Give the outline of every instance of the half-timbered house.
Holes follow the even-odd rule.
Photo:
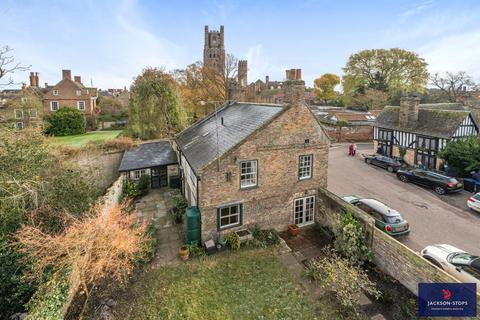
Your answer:
[[[478,126],[469,110],[461,104],[453,103],[427,104],[419,104],[420,97],[412,97],[401,97],[400,106],[386,106],[377,118],[374,127],[374,151],[390,157],[395,156],[400,156],[402,148],[405,152],[404,159],[409,165],[415,165],[420,162],[431,169],[438,169],[441,163],[437,153],[446,146],[447,142],[478,135]]]

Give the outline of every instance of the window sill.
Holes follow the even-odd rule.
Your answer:
[[[218,227],[218,231],[223,231],[234,228],[242,226],[242,224],[238,223],[238,224],[226,226],[224,227]]]
[[[312,176],[309,177],[301,178],[298,179],[298,181],[300,181],[311,180],[312,178]]]
[[[256,186],[242,187],[241,186],[239,190],[241,191],[245,191],[255,189],[259,188],[258,187],[258,185],[254,185]]]

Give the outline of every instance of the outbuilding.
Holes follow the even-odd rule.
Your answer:
[[[130,180],[138,180],[144,175],[149,175],[151,179],[151,188],[172,187],[177,187],[179,182],[179,177],[177,156],[168,140],[159,141],[144,143],[130,150],[125,151],[120,166],[118,170]]]

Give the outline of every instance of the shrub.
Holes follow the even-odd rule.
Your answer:
[[[182,223],[185,210],[188,206],[188,203],[186,199],[181,195],[176,195],[172,197],[172,199],[174,207],[170,212],[171,215],[175,222],[178,224]]]
[[[29,274],[33,279],[42,280],[48,274],[55,276],[66,270],[71,270],[68,277],[69,293],[69,298],[80,297],[85,297],[82,312],[86,309],[92,289],[105,279],[121,284],[125,284],[135,265],[135,260],[146,247],[145,226],[135,226],[134,221],[136,216],[123,214],[121,207],[111,207],[106,210],[102,206],[97,206],[83,219],[73,221],[63,233],[51,236],[34,226],[23,226],[15,235],[18,250],[30,257],[33,263]]]
[[[240,237],[235,232],[231,232],[226,235],[227,244],[232,250],[238,250],[240,247]]]
[[[150,175],[144,175],[142,176],[141,176],[137,183],[138,185],[138,191],[140,196],[144,196],[144,195],[148,194],[149,191],[151,186],[151,180]]]
[[[445,148],[439,152],[439,157],[445,160],[447,163],[453,170],[456,175],[463,177],[465,177],[472,171],[480,169],[480,142],[477,137],[474,137],[466,139],[462,139],[458,141],[454,141],[448,142]]]
[[[80,110],[70,107],[62,107],[57,111],[52,113],[46,118],[47,122],[47,126],[46,133],[50,135],[59,136],[64,136],[71,135],[82,134],[86,132],[86,123],[84,114]]]
[[[372,253],[366,242],[366,234],[358,220],[354,217],[350,211],[346,211],[336,229],[336,237],[334,241],[334,248],[338,251],[345,257],[349,259],[352,264],[361,265],[365,262],[371,260]]]
[[[143,263],[147,263],[153,259],[155,255],[157,243],[157,237],[156,233],[157,229],[155,224],[151,223],[147,225],[145,230],[144,237],[145,241],[143,250],[138,253],[134,260],[135,265],[139,265]]]
[[[255,241],[253,242],[253,246],[258,247],[266,247],[271,245],[275,245],[279,243],[279,239],[278,232],[274,229],[270,229],[262,230],[259,226],[255,226],[252,231],[252,234]]]
[[[119,137],[117,137],[113,139],[109,139],[104,141],[100,144],[100,146],[103,150],[110,151],[123,151],[128,150],[134,147],[135,146],[135,142],[132,138],[123,136]]]
[[[348,260],[339,256],[331,248],[327,247],[323,251],[322,257],[310,261],[307,268],[307,275],[318,281],[321,287],[333,291],[336,297],[342,306],[349,308],[355,308],[357,304],[357,298],[362,291],[372,295],[377,299],[380,297],[380,293],[373,282],[369,280],[367,274],[360,268],[354,265]]]
[[[204,248],[200,246],[199,246],[195,243],[187,245],[189,252],[190,257],[194,258],[197,257],[203,257],[207,255],[207,254]]]
[[[120,201],[130,198],[134,198],[138,197],[140,193],[138,189],[138,185],[136,181],[130,180],[129,181],[128,179],[124,181],[124,184],[122,189],[122,193],[120,197]]]

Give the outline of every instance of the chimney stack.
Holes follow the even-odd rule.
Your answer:
[[[45,88],[48,88],[48,83],[47,82],[43,83],[45,84]]]
[[[63,81],[65,79],[71,80],[71,70],[62,70],[62,77]]]
[[[35,87],[35,77],[34,72],[30,72],[29,81],[30,79],[30,87]]]
[[[74,76],[74,81],[81,84],[81,77],[79,76]]]
[[[34,78],[35,80],[35,87],[39,87],[39,81],[38,72],[35,72]]]
[[[420,99],[415,92],[411,96],[407,95],[402,96],[400,100],[399,121],[399,127],[407,127],[411,126],[418,121],[418,115]]]
[[[301,78],[301,69],[291,69],[286,71],[286,75],[287,79],[284,83],[284,103],[295,106],[301,105],[305,105],[305,82]]]

